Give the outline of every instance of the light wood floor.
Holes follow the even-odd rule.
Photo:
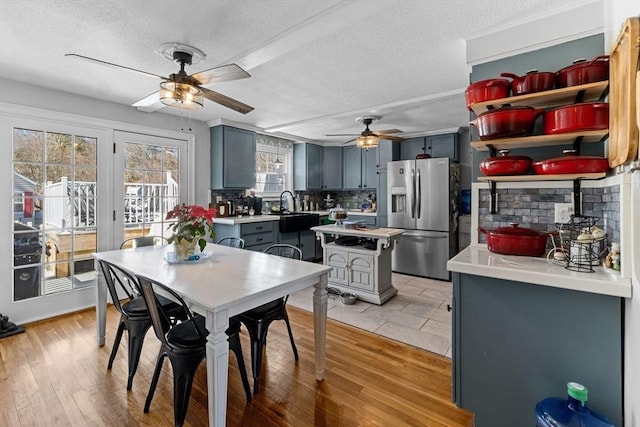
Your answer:
[[[234,356],[230,358],[229,388],[227,426],[393,426],[472,426],[472,415],[450,404],[451,364],[449,359],[329,320],[327,338],[326,377],[323,382],[315,382],[312,315],[308,312],[289,306],[293,330],[300,355],[299,363],[295,363],[283,322],[275,322],[270,328],[263,366],[262,388],[250,404],[246,403]],[[112,371],[107,371],[106,367],[118,317],[111,306],[108,311],[107,346],[96,346],[95,312],[90,310],[26,326],[28,332],[0,340],[0,426],[173,426],[172,385],[169,364],[166,360],[149,414],[142,412],[159,345],[151,330],[147,335],[141,360],[131,391],[126,390],[127,368],[125,343],[121,345]],[[206,369],[204,362],[197,373],[185,426],[207,426]],[[250,371],[250,357],[247,336],[243,331],[245,360]]]

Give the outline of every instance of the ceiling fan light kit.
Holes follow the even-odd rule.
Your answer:
[[[161,82],[161,87],[159,97],[162,103],[171,107],[192,110],[198,109],[203,107],[203,99],[202,92],[196,86],[192,86],[188,84],[169,81]]]
[[[356,139],[356,143],[357,147],[365,149],[377,147],[379,142],[379,137],[375,135],[369,135],[365,136],[361,136]]]

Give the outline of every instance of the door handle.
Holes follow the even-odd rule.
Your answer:
[[[412,190],[411,199],[411,215],[412,219],[415,219],[415,170],[411,169]]]
[[[416,193],[417,199],[417,205],[416,214],[417,218],[421,218],[421,178],[420,169],[417,169],[416,179],[417,183],[417,189]]]

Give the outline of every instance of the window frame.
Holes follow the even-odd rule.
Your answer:
[[[286,148],[278,147],[270,144],[258,143],[256,145],[256,163],[254,167],[255,168],[256,180],[257,178],[257,158],[258,152],[264,152],[272,154],[277,154],[284,157],[285,177],[285,189],[293,189],[293,148]],[[265,200],[279,200],[280,194],[279,192],[256,192],[256,195],[261,196]],[[256,183],[255,182],[257,188],[257,181]]]

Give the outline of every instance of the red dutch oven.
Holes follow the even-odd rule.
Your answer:
[[[608,129],[609,125],[609,104],[605,102],[590,102],[563,106],[545,112],[544,117],[544,134],[557,134],[580,131]]]
[[[506,105],[495,109],[483,112],[470,123],[476,127],[481,140],[488,140],[508,137],[527,136],[532,135],[536,118],[545,112],[543,110],[525,106],[510,106]]]
[[[520,175],[528,173],[531,167],[532,159],[526,156],[509,156],[509,150],[500,150],[500,156],[485,158],[479,165],[480,171],[486,176],[511,175]]]
[[[512,93],[514,96],[545,91],[553,89],[555,78],[555,73],[551,72],[538,72],[538,70],[530,70],[523,76],[518,76],[514,74],[505,72],[500,74],[503,77],[512,78],[511,87]]]
[[[505,79],[496,78],[494,79],[489,79],[476,82],[469,85],[465,91],[466,104],[468,109],[472,110],[471,105],[473,104],[492,100],[505,98],[509,96],[511,83]]]
[[[603,157],[581,155],[577,155],[575,150],[563,150],[564,155],[560,157],[545,160],[541,161],[533,162],[532,166],[534,173],[542,175],[547,174],[570,174],[593,173],[599,173],[608,171],[609,167],[608,159]]]
[[[500,227],[490,231],[481,227],[477,230],[486,235],[488,249],[492,252],[508,255],[529,256],[541,256],[545,254],[548,236],[554,233],[534,231],[528,228],[520,228],[518,223],[511,223],[509,227]]]
[[[609,78],[609,55],[596,56],[590,62],[583,58],[574,61],[573,65],[564,68],[556,72],[556,87],[560,88],[585,84],[606,80]]]

